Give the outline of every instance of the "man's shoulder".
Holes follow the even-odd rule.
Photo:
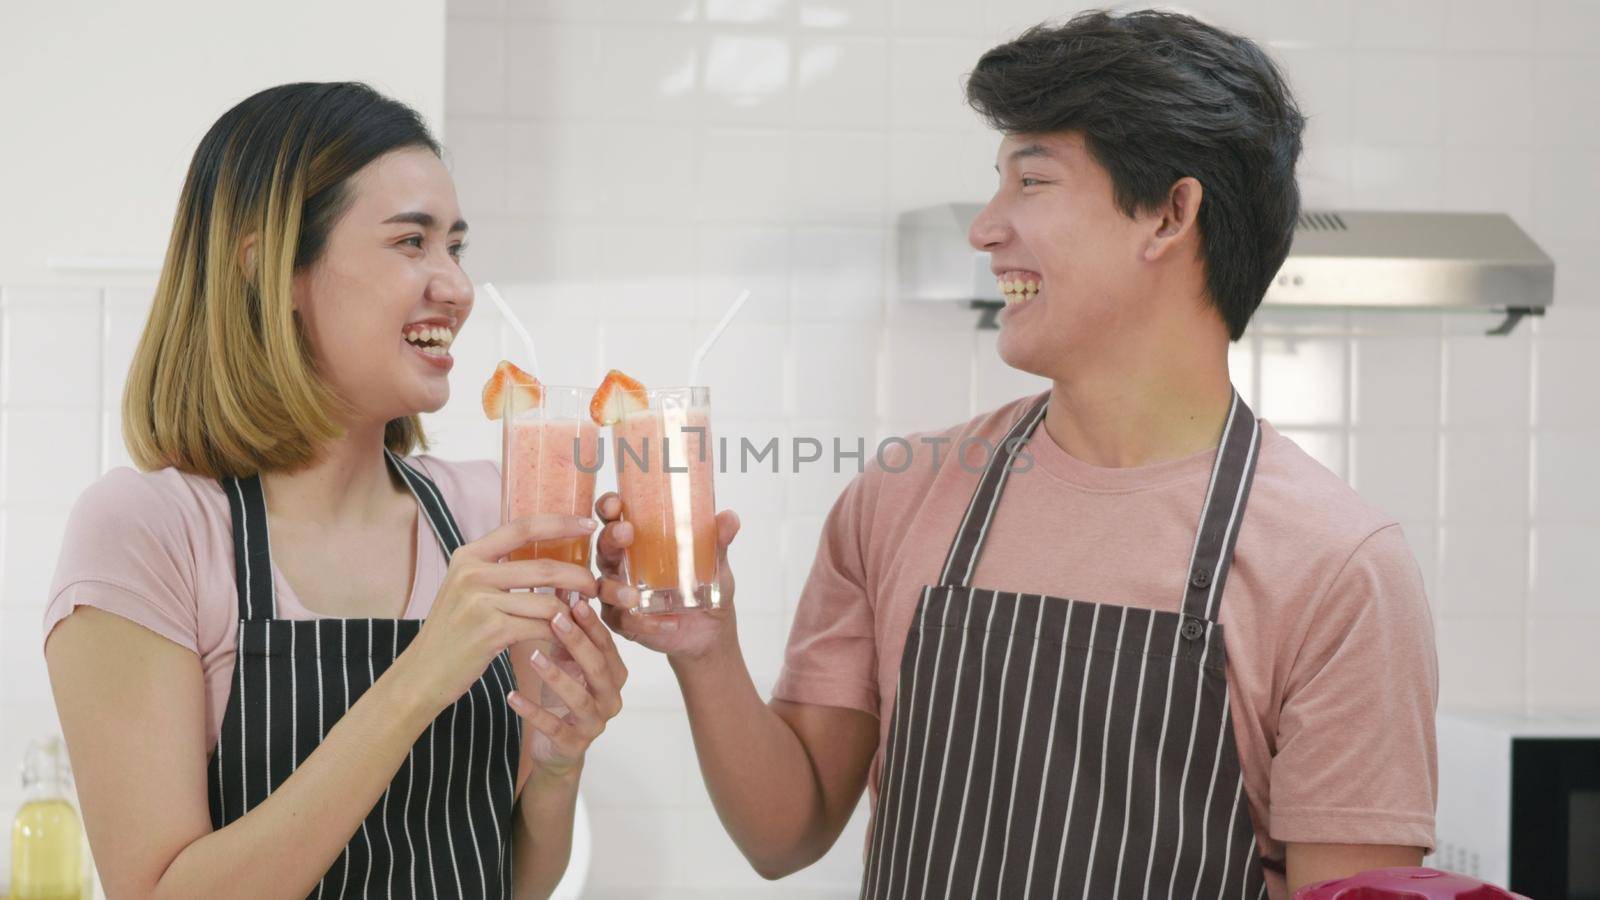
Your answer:
[[[903,525],[929,511],[954,503],[963,503],[971,494],[985,462],[1000,448],[1011,429],[1032,407],[1038,396],[1027,396],[976,415],[966,421],[940,429],[892,434],[879,441],[875,453],[869,453],[861,474],[855,478],[840,499],[840,504],[853,510],[860,521],[894,522]],[[887,529],[903,536],[905,528]]]
[[[1341,566],[1377,533],[1397,530],[1397,520],[1365,499],[1341,477],[1313,457],[1296,442],[1263,421],[1262,447],[1248,501],[1246,520],[1258,536],[1279,546],[1292,545],[1305,562]]]
[[[999,449],[1007,434],[1033,407],[1040,396],[1032,395],[1018,398],[996,408],[979,413],[966,421],[940,429],[888,436],[880,443],[877,457],[867,466],[867,475],[881,478],[885,473],[910,475],[911,479],[929,483],[948,465],[957,464],[958,454],[968,459],[968,468],[977,468],[974,463]]]

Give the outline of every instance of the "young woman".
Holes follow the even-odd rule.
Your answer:
[[[452,463],[407,453],[425,445],[417,416],[447,401],[450,342],[469,319],[474,290],[459,261],[466,228],[438,145],[414,111],[357,83],[302,84],[269,88],[230,109],[203,138],[190,165],[153,307],[126,384],[123,434],[140,471],[116,469],[84,492],[69,522],[45,624],[48,666],[97,865],[109,896],[546,896],[568,860],[577,785],[585,749],[618,711],[626,670],[588,601],[597,587],[589,570],[552,561],[500,562],[528,540],[589,535],[596,523],[567,516],[499,523],[499,475],[493,463]],[[553,593],[539,587],[582,595],[569,607]]]

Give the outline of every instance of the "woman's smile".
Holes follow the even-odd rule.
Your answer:
[[[448,351],[455,336],[454,323],[447,320],[431,319],[406,325],[403,332],[403,341],[410,350],[429,364],[447,372],[453,367],[454,359]]]

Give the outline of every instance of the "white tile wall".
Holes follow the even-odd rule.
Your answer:
[[[894,302],[892,221],[899,210],[943,200],[982,199],[991,188],[994,141],[961,103],[960,77],[992,40],[1072,6],[1029,0],[921,3],[898,0],[455,0],[450,9],[446,140],[474,238],[467,265],[479,280],[495,280],[538,336],[547,381],[589,383],[614,364],[654,381],[681,381],[690,347],[742,287],[755,295],[704,371],[715,392],[719,434],[857,438],[949,424],[1043,386],[998,361],[994,332],[973,332],[971,313]],[[1586,566],[1600,543],[1600,269],[1592,257],[1600,195],[1600,119],[1583,114],[1600,75],[1600,3],[1544,0],[1513,16],[1495,2],[1198,0],[1188,4],[1265,42],[1282,61],[1312,116],[1302,180],[1309,203],[1509,211],[1559,262],[1556,310],[1505,338],[1486,338],[1487,316],[1265,312],[1230,356],[1237,384],[1262,412],[1405,525],[1435,605],[1445,708],[1600,712],[1594,648],[1600,641],[1600,593]],[[4,287],[0,314],[0,810],[7,807],[22,736],[54,728],[36,631],[62,522],[75,494],[103,468],[123,462],[116,401],[149,296],[144,290]],[[629,710],[595,749],[587,789],[597,833],[628,848],[628,865],[593,867],[594,896],[847,896],[857,879],[860,818],[821,864],[776,886],[756,879],[717,826],[700,783],[676,690],[659,658],[630,648]],[[847,476],[810,473],[796,480],[752,473],[719,480],[719,499],[744,513],[737,547],[743,635],[759,687],[768,688],[828,504]],[[476,413],[476,376],[516,347],[484,304],[458,347],[457,399],[429,424],[441,455],[493,456],[497,432]]]

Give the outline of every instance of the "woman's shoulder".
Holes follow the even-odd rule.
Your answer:
[[[418,469],[438,486],[448,502],[470,495],[476,496],[488,489],[498,503],[500,479],[499,463],[489,459],[466,460],[448,460],[429,454],[419,454],[406,457],[405,461]]]
[[[45,631],[80,604],[99,606],[143,624],[196,651],[204,642],[200,598],[213,592],[224,566],[231,568],[229,512],[220,482],[168,468],[146,472],[120,466],[105,473],[81,493],[68,519],[52,581]]]
[[[498,526],[500,517],[501,476],[498,463],[491,460],[446,460],[427,453],[405,458],[407,463],[418,469],[436,485],[468,541],[474,540]]]
[[[216,508],[227,506],[220,483],[207,477],[184,472],[170,467],[149,471],[142,471],[127,467],[117,467],[106,472],[81,493],[74,507],[69,526],[102,528],[108,526],[158,532],[172,530],[183,531],[212,517]]]

